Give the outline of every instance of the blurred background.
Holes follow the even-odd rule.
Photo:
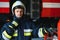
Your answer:
[[[53,27],[57,29],[58,20],[60,19],[60,0],[21,0],[19,1],[23,2],[26,8],[26,14],[28,18],[32,19],[33,23],[34,21],[36,25],[43,24],[48,25],[46,24],[51,24],[47,26],[51,26],[50,25]],[[10,22],[8,21],[12,20],[12,14],[11,10],[12,4],[16,1],[18,0],[0,0],[0,29],[6,22]],[[58,30],[59,30],[59,29],[58,28]]]

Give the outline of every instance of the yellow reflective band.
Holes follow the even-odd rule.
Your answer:
[[[31,32],[24,32],[24,36],[31,36]]]
[[[48,33],[45,29],[43,30],[47,33]]]
[[[40,32],[40,34],[43,38],[44,36],[42,30],[42,28],[40,28],[39,30]]]
[[[10,25],[9,26],[10,28],[14,28]]]
[[[14,37],[18,36],[18,33],[16,31],[13,35]]]
[[[14,24],[16,26],[18,26],[18,23],[14,21],[11,23]]]
[[[3,33],[6,37],[10,39],[12,36],[8,35],[6,31],[3,32]]]

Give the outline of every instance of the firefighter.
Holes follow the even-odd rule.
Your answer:
[[[34,35],[33,33],[36,33],[34,32],[35,30],[35,25],[32,21],[28,20],[24,17],[24,14],[26,14],[26,9],[24,5],[21,1],[16,1],[12,6],[13,19],[12,21],[5,24],[4,25],[2,28],[1,32],[3,33],[1,34],[3,39],[6,40],[31,40],[33,34]]]

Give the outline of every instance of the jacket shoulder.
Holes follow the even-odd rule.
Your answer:
[[[7,22],[9,23],[6,23],[2,26],[4,27],[8,27],[9,24],[10,26],[11,22]]]
[[[1,30],[1,34],[4,30],[7,30],[8,29],[8,25],[12,22],[7,22],[9,23],[5,23],[2,27]]]

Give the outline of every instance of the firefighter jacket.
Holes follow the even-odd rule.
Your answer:
[[[36,31],[35,27],[36,28],[33,22],[25,19],[23,18],[19,19],[20,21],[19,20],[17,24],[16,17],[14,17],[13,21],[5,24],[4,25],[1,30],[2,35],[1,33],[2,37],[2,39],[7,40],[31,40],[32,36],[33,36],[37,35],[35,34],[36,32],[35,29]],[[35,32],[34,32],[34,31],[35,31]]]

